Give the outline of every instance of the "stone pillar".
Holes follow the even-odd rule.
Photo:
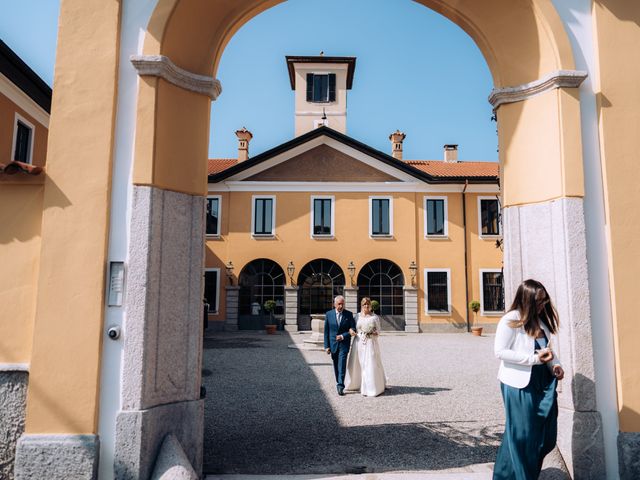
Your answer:
[[[224,329],[226,331],[238,331],[238,316],[239,294],[240,286],[226,286],[226,315]]]
[[[0,478],[10,480],[14,479],[14,465],[17,442],[24,431],[28,380],[28,364],[0,364],[0,419],[0,439]]]
[[[200,473],[202,468],[204,405],[200,397],[203,317],[202,310],[205,198],[144,186],[133,186],[128,282],[125,298],[126,319],[122,334],[124,344],[122,376],[121,409],[116,418],[115,459],[115,479],[140,480],[149,478],[157,455],[164,438],[170,433],[176,436],[195,471]],[[74,448],[82,452],[80,444]]]
[[[586,251],[586,241],[582,198],[561,198],[556,200],[519,206],[506,207],[503,212],[505,246],[504,251],[506,302],[508,306],[521,280],[532,278],[541,281],[549,292],[560,317],[559,344],[554,347],[565,370],[565,379],[559,383],[558,447],[573,478],[605,478],[604,445],[601,416],[596,409],[595,377],[594,372]]]
[[[285,330],[291,332],[298,332],[298,286],[287,286],[285,289]]]
[[[414,333],[420,333],[419,324],[418,309],[417,288],[412,286],[403,286],[404,300],[405,331],[405,332]]]
[[[355,315],[360,309],[358,303],[358,287],[345,287],[343,295],[345,298],[345,309],[352,312]]]

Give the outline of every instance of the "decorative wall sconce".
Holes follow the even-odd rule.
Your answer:
[[[234,267],[230,259],[226,265],[225,264],[226,274],[230,285],[233,285],[233,273]]]
[[[353,288],[354,284],[355,266],[353,262],[354,261],[350,261],[347,268],[349,273],[351,286],[352,286]]]
[[[287,271],[290,281],[291,286],[295,285],[294,284],[293,276],[295,271],[295,267],[292,261],[290,261],[287,266]]]
[[[415,287],[415,283],[417,272],[417,266],[415,262],[416,261],[412,261],[409,267],[410,272],[411,276],[411,286],[414,287]]]

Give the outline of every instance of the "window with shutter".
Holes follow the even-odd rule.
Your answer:
[[[307,102],[312,102],[313,100],[313,85],[314,81],[313,79],[314,75],[312,73],[308,73],[306,77],[307,81],[306,98]]]
[[[328,100],[332,102],[336,100],[336,74],[329,74],[329,89]]]

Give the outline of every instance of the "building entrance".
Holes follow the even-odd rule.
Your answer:
[[[334,296],[343,295],[345,283],[345,277],[341,268],[333,261],[326,259],[316,259],[306,264],[302,269],[298,277],[298,284],[300,289],[299,298],[299,305],[298,326],[299,330],[311,330],[311,314],[323,314],[332,308]]]

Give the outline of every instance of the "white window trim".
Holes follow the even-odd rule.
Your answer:
[[[30,142],[27,162],[25,163],[33,164],[33,153],[35,134],[35,126],[18,113],[15,112],[11,155],[10,160],[13,161],[15,157],[16,143],[17,138],[18,122],[19,121],[29,128],[31,132],[30,137]]]
[[[222,199],[221,195],[207,195],[207,201],[210,199],[218,199],[218,224],[217,228],[218,234],[210,234],[206,233],[206,237],[209,239],[221,238],[221,229],[222,207]],[[206,218],[205,220],[205,232],[206,230]],[[205,210],[205,216],[206,214],[206,208]]]
[[[394,224],[393,219],[394,215],[393,206],[393,196],[369,196],[369,217],[368,221],[369,229],[369,237],[373,239],[392,239],[394,234]],[[382,235],[378,234],[374,235],[372,232],[372,208],[373,200],[378,199],[389,199],[389,234]]]
[[[209,311],[208,314],[211,315],[215,315],[219,314],[220,308],[220,292],[221,288],[220,281],[220,268],[206,268],[204,269],[205,273],[208,272],[214,271],[217,275],[216,290],[216,310],[214,311]]]
[[[250,228],[252,237],[256,239],[265,238],[274,238],[276,235],[276,196],[272,195],[252,195],[251,220],[251,226]],[[255,226],[255,201],[258,199],[272,199],[272,232],[269,234],[256,234],[254,230]]]
[[[452,312],[451,287],[451,268],[424,268],[424,296],[425,314],[433,316],[450,316]],[[447,272],[447,293],[448,309],[446,312],[436,311],[430,311],[428,307],[428,286],[427,277],[430,272]]]
[[[484,239],[493,240],[502,238],[502,227],[498,221],[498,225],[499,233],[494,235],[482,234],[482,225],[481,202],[483,200],[494,200],[498,202],[498,206],[500,209],[500,204],[498,198],[495,196],[478,196],[477,204],[478,226],[478,234],[479,238]]]
[[[480,311],[480,315],[489,317],[494,316],[503,316],[505,312],[504,310],[500,311],[485,311],[484,304],[484,282],[483,273],[500,273],[503,271],[500,269],[493,269],[490,268],[486,269],[479,269],[480,303],[481,307]],[[503,278],[503,287],[504,285],[504,276]]]
[[[335,196],[312,195],[310,199],[310,234],[311,238],[318,239],[333,239],[335,236]],[[327,199],[331,201],[331,219],[330,234],[314,234],[314,199]]]
[[[424,220],[424,237],[428,239],[448,239],[448,196],[423,196]],[[427,212],[427,200],[443,200],[444,208],[444,234],[429,234],[427,230],[428,229]]]

